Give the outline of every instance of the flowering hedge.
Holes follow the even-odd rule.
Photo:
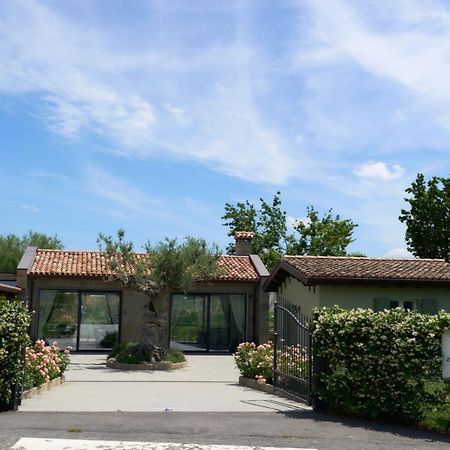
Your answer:
[[[332,408],[341,412],[376,418],[384,418],[407,421],[418,421],[428,408],[440,406],[446,401],[448,385],[442,384],[442,389],[432,390],[426,388],[429,380],[438,379],[441,373],[441,336],[443,331],[450,326],[450,313],[441,312],[436,315],[428,315],[402,310],[398,308],[375,313],[371,309],[344,310],[336,306],[317,310],[312,327],[315,356],[325,358],[328,364],[328,371],[320,375],[317,390],[320,399],[325,400]]]
[[[31,319],[30,315],[22,301],[15,299],[7,299],[4,297],[0,297],[0,366],[1,370],[0,375],[0,409],[8,409],[14,401],[13,394],[14,388],[20,386],[22,382],[23,372],[23,348],[30,343],[27,332]]]
[[[24,389],[29,389],[33,387],[42,385],[44,383],[61,376],[65,371],[69,363],[71,347],[68,347],[62,352],[55,342],[51,345],[46,345],[45,341],[41,340],[37,340],[34,345],[26,348],[26,364]]]

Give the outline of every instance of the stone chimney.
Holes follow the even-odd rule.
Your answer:
[[[252,246],[251,242],[254,236],[254,232],[242,231],[235,231],[234,235],[235,237],[235,252],[236,256],[247,256],[252,254]]]

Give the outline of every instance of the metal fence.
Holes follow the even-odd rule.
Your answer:
[[[309,405],[311,404],[312,360],[312,351],[310,327],[311,319],[301,313],[299,307],[292,304],[285,298],[278,296],[274,306],[274,374],[273,381],[275,389],[285,391],[304,401]]]

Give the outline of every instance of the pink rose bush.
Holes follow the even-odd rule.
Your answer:
[[[236,365],[242,376],[248,378],[256,380],[259,384],[270,383],[272,382],[273,374],[273,344],[269,341],[268,343],[259,345],[258,346],[253,342],[246,342],[239,344],[237,351],[234,356]]]
[[[29,389],[43,384],[62,375],[65,371],[69,363],[71,347],[67,347],[62,353],[55,341],[52,345],[48,345],[42,340],[37,340],[33,346],[26,347],[25,358],[26,364],[24,389]]]
[[[274,347],[271,341],[267,343],[258,345],[252,342],[240,343],[234,356],[236,365],[243,377],[253,379],[260,384],[271,384],[273,380]],[[299,345],[287,346],[283,344],[277,352],[278,369],[291,375],[299,377],[305,377],[309,369],[308,351]]]

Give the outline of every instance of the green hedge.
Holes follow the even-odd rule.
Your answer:
[[[442,388],[431,392],[427,387],[428,380],[439,379],[441,372],[441,335],[443,330],[450,327],[450,314],[443,311],[436,315],[429,315],[397,309],[374,312],[369,309],[346,310],[336,307],[316,310],[315,319],[312,325],[314,352],[314,358],[324,358],[328,364],[328,371],[320,375],[316,389],[319,398],[325,401],[331,409],[347,414],[409,422],[416,422],[421,419],[426,411],[443,404],[448,396],[448,385],[442,383]]]
[[[13,390],[15,386],[20,386],[23,378],[23,365],[24,361],[23,350],[29,344],[28,329],[31,320],[31,316],[22,302],[16,299],[12,300],[1,296],[0,299],[0,399],[0,409],[6,409],[13,401]]]

